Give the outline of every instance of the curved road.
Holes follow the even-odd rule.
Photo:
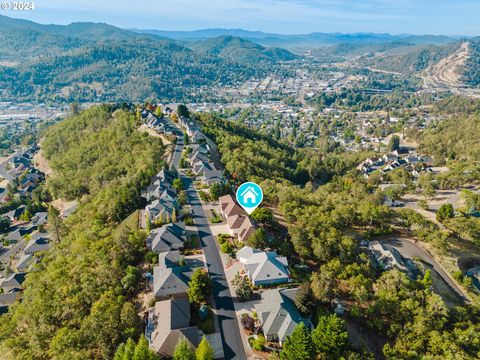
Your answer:
[[[468,299],[456,283],[437,261],[423,248],[412,241],[402,238],[395,237],[386,239],[378,240],[383,243],[391,246],[397,249],[404,258],[421,258],[425,262],[431,265],[432,269],[439,275],[448,287],[452,290],[452,294],[456,297],[459,303],[464,303],[468,301]]]

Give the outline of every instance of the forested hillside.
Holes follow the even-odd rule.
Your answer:
[[[51,57],[14,67],[0,68],[0,84],[7,89],[7,97],[13,97],[17,99],[36,97],[71,101],[93,99],[139,101],[151,97],[175,99],[190,94],[193,88],[202,85],[232,82],[241,79],[245,79],[262,70],[251,67],[235,65],[216,57],[200,55],[169,41],[151,42],[147,40],[138,40],[133,43],[121,41],[90,45],[72,51],[60,56]]]
[[[473,161],[480,161],[480,147],[478,143],[478,135],[480,132],[480,113],[470,116],[462,115],[458,115],[453,118],[441,122],[433,128],[427,131],[423,135],[421,145],[422,150],[434,156],[438,159],[449,159],[454,160],[466,157]]]
[[[275,179],[279,181],[283,179],[289,180],[295,183],[305,183],[308,179],[308,174],[298,166],[294,149],[284,144],[278,142],[267,136],[262,135],[255,131],[227,120],[220,119],[213,115],[207,114],[201,114],[200,119],[203,125],[203,130],[218,144],[219,150],[222,155],[222,161],[234,179],[241,181],[246,181],[253,178],[266,178]]]
[[[137,336],[141,330],[136,310],[130,300],[139,281],[127,270],[130,265],[135,265],[142,257],[144,236],[136,230],[138,218],[129,216],[137,207],[140,197],[140,189],[147,184],[151,176],[162,167],[164,148],[160,140],[138,132],[133,115],[119,110],[112,115],[110,106],[93,107],[48,129],[45,135],[43,149],[54,171],[54,177],[48,180],[47,187],[56,195],[70,198],[83,195],[78,209],[60,227],[61,239],[37,267],[37,271],[30,272],[27,277],[22,301],[11,308],[9,313],[3,316],[0,325],[0,349],[2,359],[111,359],[117,346],[128,338]]]
[[[355,166],[347,152],[334,154],[337,163],[343,163],[343,169],[323,185],[308,183],[303,187],[283,180],[281,176],[307,165],[313,168],[322,164],[331,156],[322,151],[305,154],[294,154],[280,143],[262,138],[260,134],[213,118],[209,115],[203,118],[204,129],[217,141],[226,170],[242,180],[254,180],[260,183],[270,205],[275,206],[287,223],[289,237],[278,243],[275,249],[288,256],[289,260],[303,265],[304,273],[293,275],[294,281],[301,281],[311,289],[314,316],[313,321],[331,311],[331,302],[339,300],[348,307],[349,333],[353,332],[353,338],[367,342],[375,354],[367,354],[351,344],[332,338],[332,349],[316,349],[319,357],[329,359],[365,359],[376,358],[399,359],[467,359],[478,358],[480,351],[480,310],[474,306],[460,306],[452,309],[447,307],[441,297],[432,290],[431,274],[427,272],[414,281],[399,270],[380,271],[376,270],[367,251],[361,248],[359,240],[367,238],[374,240],[376,236],[390,234],[394,226],[401,227],[413,237],[420,238],[435,247],[444,235],[438,227],[409,209],[403,209],[397,212],[383,205],[383,194],[375,189],[373,178],[368,180],[349,170]],[[287,158],[295,159],[300,156],[301,162],[288,163]]]
[[[267,48],[241,38],[230,36],[223,36],[211,39],[200,42],[189,44],[189,48],[201,53],[218,56],[229,61],[249,64],[256,63],[263,61],[271,61],[275,62],[281,60],[283,61],[295,59],[295,55],[284,49],[276,48]]]
[[[386,54],[382,56],[374,57],[366,57],[361,59],[360,63],[365,66],[369,66],[373,68],[389,71],[397,72],[405,74],[409,74],[419,72],[426,69],[430,65],[436,63],[456,51],[459,47],[460,43],[456,42],[445,45],[424,45],[405,48],[404,52],[398,53]]]
[[[20,101],[25,100],[80,101],[142,101],[147,98],[156,98],[172,100],[194,98],[196,90],[202,86],[225,85],[244,81],[252,77],[265,75],[277,61],[293,59],[293,54],[281,49],[267,49],[244,40],[231,40],[217,47],[212,44],[197,44],[194,51],[174,41],[153,35],[141,34],[104,24],[88,23],[76,23],[66,26],[42,25],[23,20],[0,17],[0,40],[4,45],[0,50],[0,85],[3,99]]]

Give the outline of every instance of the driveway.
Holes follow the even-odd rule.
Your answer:
[[[210,228],[209,223],[201,204],[199,196],[190,178],[181,176],[184,185],[192,208],[194,221],[197,226],[203,249],[213,284],[213,293],[215,302],[214,309],[218,319],[224,349],[225,359],[234,359],[243,360],[247,358],[245,352],[232,298],[226,277],[218,246]]]
[[[446,302],[453,304],[461,304],[467,302],[467,297],[450,276],[436,260],[424,249],[409,239],[401,238],[387,238],[389,239],[377,240],[383,243],[391,246],[397,249],[403,257],[412,259],[416,258],[420,258],[426,263],[428,268],[432,271],[432,275],[434,282],[434,289],[438,290]]]

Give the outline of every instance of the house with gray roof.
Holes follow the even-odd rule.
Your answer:
[[[26,206],[24,205],[20,205],[20,206],[6,213],[5,216],[9,218],[12,221],[18,220],[23,213],[25,212],[26,208]]]
[[[5,292],[9,292],[15,289],[22,289],[22,285],[25,279],[26,275],[26,273],[21,272],[19,273],[15,273],[0,281],[0,288],[2,288],[4,293]]]
[[[22,292],[18,291],[11,291],[4,293],[0,294],[0,315],[1,315],[5,314],[8,310],[9,306],[10,306],[16,302],[20,297]]]
[[[48,212],[38,212],[31,218],[31,222],[32,224],[37,226],[46,224],[48,221]]]
[[[16,271],[19,272],[26,272],[28,271],[35,260],[35,256],[31,253],[27,254],[23,253],[22,254],[18,260],[16,266]]]
[[[204,183],[208,185],[211,185],[215,183],[220,183],[224,182],[223,173],[221,170],[211,169],[213,170],[205,170],[201,175],[200,180]]]
[[[13,231],[6,236],[5,239],[11,242],[18,242],[22,240],[24,236],[29,234],[33,232],[36,228],[35,226],[21,226],[23,227],[18,227]]]
[[[237,252],[237,258],[244,266],[245,271],[248,277],[254,286],[279,284],[286,283],[291,281],[290,274],[288,268],[288,261],[286,257],[278,256],[276,252],[272,251],[266,252],[251,248],[252,247],[245,246]]]
[[[43,251],[48,251],[50,248],[50,243],[49,234],[47,233],[38,233],[33,235],[31,239],[26,246],[23,251],[26,254],[34,254]]]
[[[177,222],[164,225],[158,228],[152,230],[147,238],[147,247],[156,253],[160,253],[172,250],[178,250],[183,249],[186,237],[185,226],[184,222]]]
[[[267,341],[276,342],[283,344],[287,337],[291,335],[296,326],[303,321],[310,329],[311,325],[306,319],[301,316],[295,306],[294,300],[297,289],[276,289],[274,290],[268,290],[262,293],[262,301],[254,306]]]
[[[172,297],[187,297],[188,284],[193,273],[189,267],[182,267],[178,266],[170,268],[163,268],[159,266],[155,266],[153,274],[153,292],[156,298],[164,299]]]
[[[161,268],[170,268],[174,267],[179,266],[180,262],[184,261],[185,259],[184,255],[181,254],[180,251],[176,250],[171,250],[173,251],[168,251],[159,253],[158,256],[158,266]]]
[[[389,270],[395,268],[404,272],[409,273],[410,271],[404,262],[398,250],[391,246],[382,243],[377,241],[373,241],[369,243],[369,248],[375,259],[378,265],[384,270]]]
[[[155,200],[150,204],[146,206],[145,211],[146,216],[148,216],[151,222],[153,222],[160,218],[167,219],[167,217],[171,219],[174,211],[178,211],[178,205],[176,200],[172,201],[167,198],[160,198],[162,199]]]
[[[156,174],[155,179],[156,180],[160,180],[161,183],[167,183],[172,184],[174,179],[176,178],[175,174],[171,171],[166,169],[162,169]]]

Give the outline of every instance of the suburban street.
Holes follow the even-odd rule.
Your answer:
[[[181,175],[182,180],[192,209],[192,214],[202,246],[207,263],[209,274],[213,284],[213,289],[214,303],[212,306],[216,314],[223,344],[224,355],[227,360],[232,359],[245,360],[246,356],[234,307],[219,249],[216,241],[210,229],[208,218],[204,212],[198,193],[195,188],[191,179],[187,176]],[[171,162],[177,169],[180,161],[184,145],[183,136],[183,132],[179,129],[177,124],[169,122],[179,130],[176,131],[177,139],[177,143],[173,152]]]
[[[182,180],[186,189],[190,203],[192,207],[194,221],[197,226],[199,235],[207,262],[209,271],[213,284],[213,291],[215,302],[214,306],[219,323],[224,349],[225,359],[246,359],[239,327],[236,317],[232,298],[227,281],[222,261],[220,255],[217,243],[211,232],[208,220],[204,212],[197,192],[193,186],[192,180],[188,177],[182,176]]]
[[[177,127],[179,126],[169,119],[167,119],[167,121],[170,125],[176,129],[175,134],[177,137],[177,142],[172,154],[171,163],[176,169],[178,169],[180,160],[182,155],[184,144],[183,136],[183,132]]]

